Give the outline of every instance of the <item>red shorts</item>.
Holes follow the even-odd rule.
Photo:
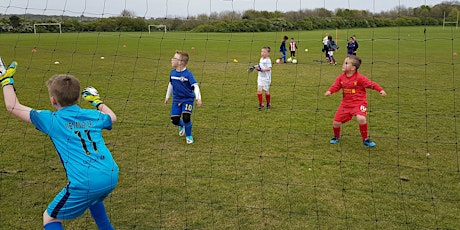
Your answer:
[[[334,121],[338,122],[345,123],[349,121],[353,118],[353,116],[359,115],[366,116],[367,114],[367,105],[365,104],[351,106],[349,105],[344,106],[342,103],[338,108],[334,117]]]

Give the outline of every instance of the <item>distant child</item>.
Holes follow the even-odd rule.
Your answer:
[[[347,55],[356,55],[356,43],[353,37],[350,37],[348,42],[347,45]]]
[[[73,219],[83,214],[88,208],[99,229],[114,229],[109,220],[103,202],[116,186],[118,182],[118,175],[119,169],[104,141],[102,135],[102,129],[112,130],[112,125],[117,119],[115,114],[107,105],[102,102],[96,89],[92,87],[85,88],[82,93],[83,99],[91,103],[97,109],[83,109],[77,105],[80,98],[80,82],[75,77],[66,74],[56,75],[50,78],[46,83],[51,104],[56,111],[42,110],[36,110],[21,104],[16,96],[13,76],[16,71],[17,63],[13,62],[6,71],[1,71],[1,80],[6,110],[21,120],[31,123],[40,131],[49,136],[65,170],[68,182],[48,206],[43,215],[43,224],[45,230],[63,229],[62,221]]]
[[[353,37],[353,40],[355,44],[355,49],[353,55],[356,55],[357,51],[359,47],[358,42],[355,35],[351,36]]]
[[[285,64],[286,62],[286,55],[287,51],[286,46],[286,42],[288,39],[288,37],[286,36],[284,36],[280,46],[279,50],[282,54],[283,55],[279,58],[282,59]]]
[[[327,46],[329,61],[330,64],[336,65],[336,61],[334,55],[334,50],[335,52],[338,48],[338,47],[333,39],[331,35],[329,35],[328,38]]]
[[[291,38],[290,43],[290,55],[291,59],[293,57],[295,57],[296,50],[298,49],[297,45],[294,39],[295,38]]]
[[[257,83],[258,87],[257,89],[257,93],[259,104],[258,110],[262,110],[264,108],[262,92],[265,91],[266,104],[266,108],[269,109],[271,108],[271,102],[270,91],[269,91],[271,83],[271,75],[272,65],[270,57],[269,59],[271,47],[265,46],[261,49],[261,57],[258,66],[256,66],[256,70],[258,71],[258,78]]]
[[[351,36],[348,40],[347,49],[347,55],[356,55],[356,50],[358,50],[358,42],[357,42],[355,37]]]
[[[323,52],[325,53],[325,57],[327,62],[330,62],[328,52],[328,45],[327,47],[329,40],[329,34],[327,33],[326,32],[325,36],[322,41],[323,45],[322,53]]]
[[[359,124],[359,128],[364,146],[373,147],[376,145],[368,136],[368,125],[366,119],[367,103],[368,105],[366,94],[366,88],[372,89],[378,91],[383,96],[387,95],[383,88],[378,84],[369,80],[366,76],[362,75],[357,72],[361,64],[361,59],[354,55],[346,57],[343,63],[342,68],[343,73],[339,75],[329,89],[325,92],[325,96],[329,96],[332,94],[337,92],[342,89],[342,94],[343,98],[335,114],[333,122],[333,127],[334,137],[330,140],[330,144],[337,144],[340,140],[340,133],[341,125],[351,120],[355,115]]]
[[[173,96],[173,100],[170,114],[172,123],[177,126],[179,126],[179,136],[186,136],[186,143],[190,144],[194,143],[194,139],[192,135],[192,125],[191,116],[195,99],[196,99],[196,105],[201,107],[202,103],[200,89],[196,80],[191,71],[186,68],[186,66],[189,60],[189,54],[183,51],[177,51],[171,60],[171,64],[173,68],[170,72],[170,81],[168,85],[167,92],[165,97],[164,104],[167,104],[172,93]]]

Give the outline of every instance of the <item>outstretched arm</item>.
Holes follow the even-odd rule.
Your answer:
[[[30,123],[30,111],[33,110],[29,107],[22,105],[19,101],[16,95],[13,85],[5,85],[3,88],[4,99],[6,108],[10,113],[22,120]]]
[[[329,96],[337,92],[341,89],[341,86],[340,81],[341,83],[340,74],[335,80],[334,82],[325,93],[324,95],[327,96]]]
[[[4,99],[6,108],[8,112],[12,114],[22,120],[30,123],[30,114],[31,108],[23,105],[20,103],[15,92],[15,89],[13,85],[14,81],[13,77],[16,71],[17,63],[16,61],[13,61],[8,68],[4,72],[0,71],[2,75],[0,80],[3,88]],[[0,60],[0,66],[1,64],[4,70],[3,60]]]

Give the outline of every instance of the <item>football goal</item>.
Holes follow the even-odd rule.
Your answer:
[[[62,32],[62,28],[61,23],[35,23],[34,26],[34,34],[37,33],[37,27],[40,26],[58,26],[60,35]]]
[[[446,12],[444,12],[443,19],[443,30],[445,27],[445,25],[450,24],[455,24],[455,28],[458,29],[459,15],[460,12],[457,12],[457,14],[456,21],[447,21],[446,18]]]
[[[150,34],[151,30],[151,27],[154,27],[156,31],[157,30],[163,30],[165,33],[167,30],[167,26],[165,25],[154,25],[150,24],[152,25],[148,25],[148,30]]]

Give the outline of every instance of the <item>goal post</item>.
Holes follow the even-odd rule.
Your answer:
[[[457,30],[458,28],[459,18],[459,14],[460,12],[457,12],[457,16],[456,21],[446,21],[446,12],[444,12],[443,21],[443,30],[446,24],[455,24],[456,28]]]
[[[36,27],[39,26],[57,26],[59,27],[59,31],[60,35],[62,32],[62,28],[61,23],[35,23],[34,26],[34,34],[38,33],[37,32]]]
[[[161,30],[160,29],[164,30],[165,34],[167,31],[167,26],[165,25],[157,25],[152,24],[148,25],[148,30],[150,34],[151,32],[151,27],[153,27],[157,30]]]

